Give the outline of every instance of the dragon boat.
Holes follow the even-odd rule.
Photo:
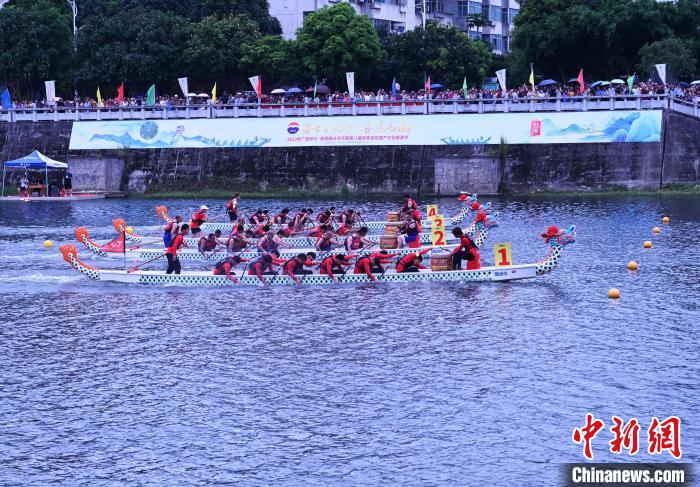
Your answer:
[[[462,206],[459,212],[453,217],[446,218],[446,223],[453,225],[457,225],[463,222],[469,215],[474,213],[479,210],[488,211],[491,206],[490,201],[482,205],[478,204],[476,194],[468,195],[463,193],[458,199]],[[224,232],[230,232],[233,228],[233,222],[209,222],[204,223],[201,227],[203,232],[213,232],[217,230]],[[361,220],[357,223],[362,226],[366,226],[370,231],[385,230],[387,226],[396,225],[401,222],[397,220],[391,221],[367,221]],[[161,205],[156,207],[156,214],[163,220],[168,223],[173,221],[166,206]],[[424,230],[428,230],[432,227],[430,219],[422,221]],[[246,230],[252,226],[247,222],[245,226]]]
[[[163,256],[164,248],[145,248],[138,246],[126,247],[120,236],[109,242],[102,244],[96,242],[91,239],[87,228],[82,227],[74,229],[76,239],[95,255],[103,257],[126,257],[130,259],[145,260]],[[498,213],[482,218],[475,218],[464,231],[472,237],[477,247],[482,248],[491,229],[497,226]],[[198,239],[186,239],[187,244],[194,248],[183,248],[177,252],[181,260],[209,260],[222,258],[227,255],[226,249],[201,253],[197,249]],[[283,239],[292,247],[279,249],[282,258],[290,258],[301,253],[315,251],[314,246],[315,239],[303,237]],[[368,236],[368,239],[380,244],[381,249],[401,256],[422,250],[426,247],[383,248],[379,237]],[[230,255],[237,255],[247,259],[256,257],[260,255],[253,244],[242,252],[237,252]],[[456,239],[450,238],[443,248],[452,249],[456,244]],[[122,219],[115,219],[115,229],[126,228]],[[429,234],[421,234],[421,244],[431,243]]]
[[[559,263],[565,246],[576,241],[575,225],[566,230],[546,237],[549,253],[547,257],[536,263],[495,267],[486,267],[476,270],[437,270],[427,269],[416,272],[399,273],[391,269],[376,277],[379,282],[453,281],[466,283],[471,282],[508,281],[532,278],[551,272]],[[236,285],[225,276],[206,272],[186,271],[180,274],[166,274],[162,271],[136,271],[99,269],[82,262],[74,245],[65,245],[60,247],[63,258],[72,267],[87,278],[97,281],[137,284],[189,286],[258,286],[262,284],[258,277],[245,274],[245,269],[232,272],[239,281]],[[372,282],[366,274],[353,274],[350,266],[346,274],[336,274],[339,284],[364,283]],[[336,284],[328,275],[314,274],[300,276],[302,285],[325,285]],[[277,286],[288,286],[296,284],[291,277],[279,274],[267,275],[263,277],[265,284]]]

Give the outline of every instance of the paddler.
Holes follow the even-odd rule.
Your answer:
[[[204,257],[206,252],[211,252],[215,250],[219,247],[219,243],[216,237],[215,233],[211,233],[206,237],[202,236],[199,240],[198,245],[198,250]]]
[[[269,253],[279,249],[281,247],[288,247],[289,245],[284,242],[280,237],[271,230],[265,233],[263,237],[259,239],[257,247],[259,252],[264,253]]]
[[[207,214],[208,208],[206,205],[202,205],[198,211],[193,214],[190,224],[191,232],[193,237],[195,237],[199,234],[201,230],[201,226],[207,221]]]
[[[294,235],[298,234],[303,232],[297,230],[294,224],[294,220],[290,220],[287,225],[283,230],[280,230],[285,238]]]
[[[316,220],[319,225],[332,225],[335,214],[335,207],[332,207],[328,210],[322,211],[317,215]]]
[[[267,232],[271,231],[271,227],[269,225],[260,223],[254,230],[254,234],[256,238],[262,238]]]
[[[422,263],[423,255],[431,250],[431,246],[425,249],[415,253],[411,253],[403,257],[398,263],[396,267],[396,273],[411,272],[419,272],[420,269],[427,269]]]
[[[343,244],[336,239],[335,240],[333,232],[327,231],[324,235],[318,238],[315,243],[315,248],[321,252],[326,252],[332,249],[333,246],[340,246]]]
[[[361,250],[366,245],[373,245],[374,243],[366,238],[368,231],[368,227],[361,227],[358,231],[347,237],[345,241],[345,245],[346,251],[350,252],[355,251]]]
[[[249,221],[250,225],[254,226],[254,227],[259,225],[264,224],[264,218],[262,209],[258,209],[249,219]]]
[[[350,229],[354,225],[355,221],[357,215],[353,209],[348,209],[348,210],[340,214],[340,224]]]
[[[307,255],[304,253],[299,253],[299,254],[285,262],[282,269],[283,274],[289,276],[295,283],[299,283],[301,280],[297,277],[298,273],[302,275],[312,273],[312,271],[308,271],[304,269],[304,265],[306,264],[307,260]]]
[[[471,238],[458,227],[452,229],[452,234],[459,239],[459,245],[451,252],[452,258],[452,270],[462,270],[461,262],[463,259],[468,261],[467,264],[467,270],[475,270],[480,268],[480,255],[477,247]]]
[[[236,193],[232,199],[227,202],[226,208],[230,221],[230,222],[234,222],[238,220],[238,205],[240,198],[240,193]]]
[[[360,257],[356,262],[354,270],[354,274],[360,274],[365,273],[373,282],[377,280],[373,274],[374,273],[378,273],[382,274],[386,271],[382,265],[391,263],[390,259],[397,256],[399,254],[390,254],[385,250],[373,253]]]
[[[248,275],[256,275],[260,281],[264,284],[269,284],[264,280],[263,275],[274,275],[277,273],[272,270],[273,259],[270,254],[264,254],[259,258],[251,263],[248,267]]]
[[[181,215],[177,215],[174,220],[169,222],[164,228],[163,241],[166,248],[170,246],[174,237],[179,232],[183,219]]]
[[[229,237],[226,245],[230,253],[240,251],[251,245],[251,241],[245,236],[244,225],[239,223],[232,231]]]
[[[231,270],[238,264],[244,262],[248,262],[248,260],[244,259],[239,256],[230,256],[216,263],[214,267],[213,274],[216,275],[220,275],[225,274],[227,278],[234,282],[236,285],[240,282],[235,276],[231,274]]]
[[[181,270],[181,267],[177,252],[181,247],[186,247],[185,238],[189,231],[189,224],[182,224],[178,233],[173,239],[170,246],[166,249],[166,256],[168,264],[166,274],[172,274],[170,273],[180,274]]]
[[[321,224],[310,229],[307,233],[308,236],[313,238],[317,238],[329,231],[329,227],[325,224]]]
[[[334,274],[344,274],[344,268],[351,265],[350,259],[354,256],[346,256],[342,254],[337,254],[324,258],[320,265],[320,274],[324,274],[329,276],[333,282],[338,282]]]
[[[273,222],[277,225],[282,225],[286,224],[288,219],[289,219],[288,215],[290,211],[290,209],[285,207],[282,211],[275,216]]]

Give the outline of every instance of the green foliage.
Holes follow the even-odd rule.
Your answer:
[[[305,20],[303,25],[297,32],[297,43],[302,62],[307,71],[323,78],[327,78],[332,87],[340,87],[346,71],[356,71],[360,82],[385,59],[385,54],[381,47],[378,35],[371,22],[366,16],[357,15],[352,6],[347,3],[340,3],[330,7],[325,7],[309,15]]]
[[[529,0],[522,4],[520,14],[516,19],[513,40],[512,66],[534,62],[538,72],[562,80],[575,76],[582,67],[588,79],[607,79],[631,73],[640,62],[641,49],[658,41],[675,37],[694,43],[700,38],[700,6],[692,0],[679,0],[675,2],[657,2],[653,0]],[[690,64],[697,65],[699,52],[693,47]]]
[[[43,81],[52,79],[63,80],[69,79],[69,71],[73,59],[72,42],[72,33],[69,26],[68,9],[62,9],[50,0],[36,0],[18,5],[8,5],[1,10],[0,21],[0,79],[17,82],[14,88],[15,94],[35,94],[43,88]]]
[[[429,74],[434,82],[438,81],[452,88],[461,88],[465,75],[470,86],[479,86],[491,63],[492,57],[490,46],[483,42],[470,40],[466,34],[453,27],[446,27],[430,22],[425,29],[420,28],[395,36],[390,36],[387,48],[389,54],[388,71],[397,77],[408,90],[422,87],[425,73]]]
[[[180,69],[187,67],[187,71],[181,71],[182,76],[189,75],[196,81],[204,82],[214,80],[231,82],[233,76],[242,74],[240,66],[240,59],[246,52],[250,50],[259,36],[256,23],[251,20],[245,15],[231,15],[220,19],[213,16],[207,17],[190,27],[190,36],[183,54],[184,65]]]
[[[296,42],[284,40],[280,36],[268,35],[260,38],[248,49],[241,59],[241,64],[247,73],[261,74],[265,83],[277,84],[282,82],[290,84],[306,77],[301,64]]]
[[[661,61],[667,64],[667,80],[671,80],[676,79],[678,75],[688,75],[694,73],[697,68],[696,61],[697,55],[691,42],[673,37],[645,45],[640,50],[640,64],[637,66],[638,72],[651,75],[656,71],[655,65]]]

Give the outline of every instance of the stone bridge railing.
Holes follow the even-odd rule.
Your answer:
[[[113,108],[69,108],[65,107],[45,108],[18,108],[0,111],[0,121],[10,122],[25,121],[131,120],[136,119],[172,119],[270,117],[301,117],[332,116],[430,114],[494,113],[591,111],[612,110],[648,110],[668,108],[698,117],[698,104],[667,97],[663,95],[626,96],[586,97],[517,98],[497,99],[486,98],[419,101],[381,101],[342,103],[321,102],[317,103],[296,102],[249,104],[203,104],[160,106],[141,106]]]

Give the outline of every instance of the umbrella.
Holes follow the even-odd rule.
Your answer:
[[[610,82],[606,81],[597,81],[589,85],[591,87],[601,86],[610,85]]]
[[[678,82],[677,84],[684,87],[689,87],[690,85],[686,82]]]
[[[569,79],[567,83],[569,83],[578,82],[578,78],[571,78],[573,79]]]
[[[625,84],[625,81],[624,81],[620,79],[614,79],[610,81],[610,83],[615,84]]]
[[[691,86],[698,84],[700,84],[700,80],[696,80],[690,83]]]
[[[189,93],[185,96],[190,97],[196,97],[199,96],[195,93]]]
[[[201,97],[209,98],[209,95],[205,93],[201,93],[196,96]]]
[[[328,94],[331,92],[329,88],[325,85],[317,85],[315,90],[317,94]],[[313,93],[314,91],[314,87],[309,87],[306,91],[306,93]]]
[[[444,87],[444,85],[440,83],[431,83],[430,86],[431,89],[436,89],[436,90],[445,88]]]
[[[279,88],[271,91],[271,94],[284,94],[287,92],[283,89]]]
[[[541,87],[546,86],[553,85],[557,84],[557,82],[551,79],[547,79],[538,83],[538,86]]]
[[[293,87],[288,90],[287,89],[287,93],[302,93],[305,92],[301,89],[297,87]]]

